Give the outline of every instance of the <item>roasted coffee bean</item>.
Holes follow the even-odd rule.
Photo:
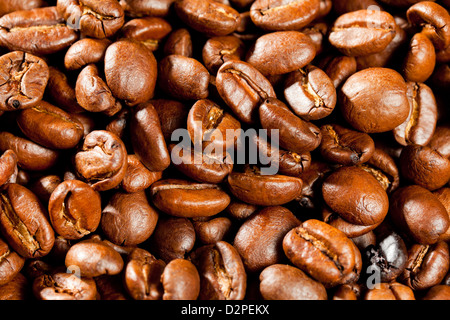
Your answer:
[[[58,11],[61,15],[72,28],[87,36],[101,39],[111,37],[123,26],[125,18],[123,9],[117,0],[106,0],[101,2],[93,0],[57,0],[57,7]]]
[[[244,265],[238,252],[231,244],[223,241],[218,242],[200,247],[193,252],[190,257],[197,269],[200,277],[200,289],[199,300],[243,300],[245,296],[247,283],[247,277]]]
[[[272,137],[272,130],[279,130],[279,144],[283,149],[297,153],[301,153],[307,151],[314,151],[320,144],[322,137],[320,129],[312,123],[303,120],[290,111],[284,103],[275,98],[268,98],[259,106],[259,116],[262,127],[267,130],[267,135]]]
[[[161,125],[157,111],[149,101],[134,108],[132,111],[130,123],[130,133],[133,149],[135,154],[145,167],[151,171],[162,171],[170,165],[170,157],[161,127]]]
[[[393,69],[383,68],[369,68],[358,72],[349,77],[343,85],[340,91],[340,108],[345,119],[349,124],[357,130],[368,133],[376,133],[389,131],[395,128],[401,124],[407,119],[409,112],[409,104],[407,96],[407,87],[406,83],[401,75]],[[372,108],[375,104],[378,108]]]
[[[66,69],[71,70],[75,70],[80,69],[87,65],[101,62],[104,58],[107,47],[112,43],[109,39],[99,39],[85,38],[76,42],[70,46],[65,55],[64,60],[64,65]]]
[[[188,257],[188,255],[194,247],[196,240],[196,233],[192,222],[188,218],[172,217],[162,216],[158,221],[158,223],[150,240],[151,251],[167,263],[178,258],[182,259]]]
[[[169,55],[162,59],[158,64],[158,77],[159,87],[167,93],[176,99],[187,100],[206,99],[209,94],[208,88],[210,76],[208,70],[196,59],[178,55]]]
[[[390,199],[390,216],[400,232],[408,238],[420,244],[427,245],[436,243],[441,235],[446,232],[449,226],[449,217],[444,205],[440,202],[438,198],[425,188],[415,185],[402,187],[393,193]]]
[[[160,279],[166,265],[163,261],[157,259],[147,251],[140,248],[136,248],[129,254],[124,271],[124,285],[126,290],[131,297],[136,300],[161,300],[163,293],[163,287]]]
[[[139,192],[129,193],[118,192],[113,195],[106,206],[102,211],[101,216],[101,228],[107,239],[116,244],[128,246],[138,245],[146,240],[152,235],[158,220],[158,212],[150,206],[144,191]]]
[[[127,153],[124,143],[114,134],[104,130],[94,130],[85,137],[80,149],[75,155],[73,160],[76,173],[80,178],[85,181],[97,191],[109,190],[118,186],[125,176],[127,167]]]
[[[200,276],[195,266],[189,260],[183,259],[175,259],[167,264],[161,276],[161,281],[163,285],[164,293],[162,297],[163,300],[195,300],[198,298],[200,291]]]
[[[36,55],[46,55],[56,53],[68,47],[76,41],[79,36],[73,29],[66,25],[63,17],[57,10],[57,6],[49,7],[37,8],[29,10],[20,10],[9,13],[0,18],[0,45],[7,48],[12,51],[22,51]]]
[[[436,58],[435,49],[430,39],[423,33],[418,33],[413,36],[410,42],[408,54],[406,55],[403,66],[403,74],[406,81],[417,82],[425,82],[432,74],[434,70],[436,62]]]
[[[166,179],[155,182],[151,187],[150,193],[153,204],[162,211],[170,215],[174,216],[190,218],[196,217],[213,216],[224,210],[230,202],[230,196],[217,185],[204,183],[196,183],[185,180],[175,179]]]
[[[82,123],[63,110],[44,101],[41,101],[32,107],[21,111],[17,118],[17,123],[22,132],[31,140],[45,147],[52,149],[69,149],[74,148],[83,137],[84,129]]]
[[[296,177],[281,175],[263,175],[256,169],[251,169],[244,172],[233,172],[228,175],[228,185],[232,194],[240,200],[250,204],[264,206],[283,205],[297,198],[302,193],[302,180]]]
[[[132,39],[136,41],[140,42],[146,46],[149,50],[153,51],[157,50],[163,38],[164,38],[171,32],[172,28],[170,24],[165,20],[161,18],[157,17],[147,17],[145,18],[141,18],[133,19],[124,24],[123,28],[120,31],[119,37],[128,39]]]
[[[95,231],[99,225],[102,213],[100,196],[90,185],[78,180],[65,180],[58,185],[51,194],[48,203],[48,210],[51,222],[55,232],[66,239],[71,240],[79,239]]]
[[[450,298],[450,286],[448,285],[436,285],[429,289],[426,294],[422,299],[423,300],[449,300]]]
[[[205,66],[212,74],[216,74],[221,65],[226,62],[230,60],[243,60],[245,56],[245,46],[242,40],[235,36],[231,36],[215,37],[208,39],[203,47],[202,52],[202,56],[203,62]]]
[[[122,109],[122,105],[119,100],[116,99],[111,90],[99,73],[98,67],[94,64],[89,64],[81,70],[77,78],[75,89],[76,100],[81,107],[87,111],[92,112],[102,112],[109,116],[114,115]]]
[[[247,218],[258,210],[258,206],[246,203],[236,199],[233,199],[230,203],[228,207],[227,205],[226,212],[233,218],[239,220],[243,220]]]
[[[246,124],[256,123],[258,119],[258,108],[264,99],[271,97],[275,98],[276,94],[270,82],[252,65],[242,61],[229,61],[222,64],[217,73],[216,83],[217,89],[221,97],[232,110],[238,119]]]
[[[29,290],[30,282],[22,273],[18,273],[13,279],[4,285],[0,287],[0,300],[25,300],[29,299],[30,293],[29,295]]]
[[[413,291],[407,286],[403,284],[394,281],[390,283],[380,283],[372,289],[367,290],[364,295],[364,300],[416,300]]]
[[[40,7],[46,5],[46,2],[42,0],[29,0],[25,1],[21,0],[4,0],[0,5],[0,16],[1,16],[8,13],[21,10],[29,10]]]
[[[449,249],[447,243],[442,241],[440,241],[432,245],[426,245],[416,244],[412,245],[408,251],[408,260],[403,273],[399,279],[414,290],[422,290],[430,288],[441,283],[449,269]]]
[[[7,111],[32,107],[42,99],[49,79],[49,68],[46,62],[42,59],[31,54],[19,51],[15,51],[6,54],[0,57],[0,75],[1,79],[0,92],[0,110]]]
[[[433,193],[444,206],[446,208],[450,220],[450,188],[448,187],[444,187],[433,192]],[[440,236],[439,240],[446,241],[450,240],[450,226],[445,233]]]
[[[97,288],[94,280],[89,278],[80,278],[73,274],[67,273],[57,273],[50,275],[45,274],[35,279],[33,283],[33,292],[35,297],[40,300],[96,300],[97,294]]]
[[[284,74],[306,66],[313,60],[316,54],[315,46],[310,37],[298,31],[275,31],[277,32],[268,33],[259,37],[248,51],[246,57],[246,61],[252,65],[261,72],[264,76]]]
[[[437,120],[437,106],[434,94],[430,87],[423,83],[407,82],[407,96],[410,103],[410,108],[409,115],[405,122],[393,130],[394,136],[397,142],[404,146],[411,144],[424,146],[429,143],[435,131]]]
[[[47,211],[42,205],[37,197],[27,188],[17,184],[12,183],[4,186],[0,195],[1,201],[0,226],[0,230],[5,240],[11,247],[16,252],[25,258],[37,258],[42,257],[48,254],[52,248],[55,240],[53,228],[47,218]]]
[[[359,300],[361,295],[361,288],[359,285],[355,284],[344,284],[339,286],[338,286],[332,298],[332,300]]]
[[[120,0],[119,2],[125,12],[127,16],[133,17],[154,16],[162,17],[168,15],[170,7],[175,0],[161,0],[157,2],[149,2],[145,0]]]
[[[127,156],[127,170],[123,179],[121,183],[121,188],[125,191],[129,193],[143,191],[149,187],[155,182],[162,178],[162,171],[149,171],[141,162],[136,155],[132,154]]]
[[[261,0],[255,0],[250,7],[250,16],[254,24],[261,29],[270,31],[289,30],[297,30],[306,26],[311,22],[319,15],[320,1],[316,0],[310,1],[296,1],[292,0],[288,1],[273,0],[269,1]]]
[[[157,63],[153,53],[142,44],[133,41],[125,40],[119,40],[108,46],[105,53],[104,64],[105,78],[109,88],[115,97],[124,101],[125,104],[132,107],[138,104],[146,102],[153,97],[156,84],[157,67]]]
[[[129,300],[129,297],[127,296],[122,284],[122,279],[121,275],[111,276],[105,275],[94,278],[96,284],[98,295],[100,296],[97,300],[101,299],[102,300]]]
[[[283,239],[290,230],[300,225],[301,223],[290,210],[280,206],[265,207],[252,215],[243,222],[236,234],[232,245],[236,248],[240,255],[247,271],[251,273],[258,272],[271,265],[284,262],[285,258],[282,245]]]
[[[230,6],[211,0],[176,0],[174,3],[174,8],[176,13],[181,20],[190,27],[209,36],[225,36],[235,31],[239,22],[239,13]]]
[[[286,234],[283,240],[283,249],[286,255],[293,264],[309,275],[314,279],[320,282],[327,288],[333,287],[339,285],[353,282],[359,279],[362,266],[361,254],[353,242],[337,229],[323,222],[313,219],[304,222],[299,226],[292,229]]]
[[[182,102],[174,100],[162,99],[154,99],[149,102],[153,105],[157,112],[160,120],[161,129],[167,144],[173,141],[172,139],[172,135],[175,130],[181,128],[186,128],[187,117],[190,109]]]
[[[363,56],[379,52],[386,48],[395,36],[395,28],[396,24],[392,15],[385,11],[373,10],[365,10],[360,10],[346,13],[338,17],[334,23],[329,36],[329,42],[342,53],[348,56]]]
[[[267,267],[260,273],[260,290],[262,295],[265,300],[327,300],[327,293],[323,284],[312,279],[301,270],[290,265],[274,264]]]
[[[17,156],[14,151],[10,150],[6,150],[0,157],[0,186],[3,185],[7,183],[15,183],[17,178],[18,172],[17,164],[18,160]]]
[[[408,8],[406,12],[407,19],[412,25],[422,29],[422,32],[430,39],[437,50],[445,49],[450,43],[450,15],[446,9],[440,5],[431,1],[422,1],[415,4]]]
[[[357,65],[355,57],[350,57],[342,55],[331,58],[331,60],[327,62],[323,68],[323,70],[328,76],[336,89],[340,87],[349,77],[357,71]]]
[[[26,260],[20,256],[13,250],[0,238],[0,287],[6,284],[16,277],[22,269]]]
[[[311,65],[309,65],[304,68],[290,73],[286,80],[284,87],[284,96],[288,104],[296,114],[305,120],[309,121],[322,119],[331,114],[336,104],[337,97],[335,88],[331,80],[323,70]]]
[[[187,129],[194,145],[200,145],[204,148],[216,151],[210,153],[216,153],[220,155],[228,149],[233,148],[236,146],[239,135],[234,134],[230,134],[230,131],[235,132],[239,131],[241,127],[240,123],[234,117],[212,101],[207,99],[198,100],[192,107],[189,112],[187,120]]]
[[[49,77],[46,89],[46,93],[48,94],[50,101],[56,106],[70,113],[80,113],[86,111],[78,103],[76,99],[75,86],[71,83],[66,75],[62,71],[57,68],[50,66],[49,69]]]
[[[82,277],[95,277],[106,274],[113,275],[120,273],[124,267],[124,262],[120,254],[107,244],[99,240],[93,239],[88,239],[79,242],[73,245],[66,254],[65,261],[66,267],[74,270],[78,269]]]
[[[337,124],[328,124],[321,127],[322,139],[319,149],[323,158],[327,161],[344,165],[352,165],[365,163],[371,158],[375,150],[375,144],[372,138],[367,134],[363,133],[343,127]]]
[[[333,10],[339,15],[341,15],[348,12],[357,11],[363,9],[367,9],[371,6],[376,6],[381,9],[380,5],[378,1],[372,0],[350,0],[352,1],[344,0],[334,0],[333,3]],[[386,0],[382,0],[382,2],[393,2],[395,1]]]
[[[180,55],[188,57],[192,57],[193,48],[191,35],[188,29],[184,28],[179,28],[179,29],[172,31],[169,35],[164,45],[163,51],[165,56],[172,55]]]
[[[213,244],[219,241],[225,240],[229,233],[232,226],[232,222],[229,218],[225,217],[217,217],[206,221],[198,220],[193,222],[194,230],[195,228],[196,238],[203,244]]]

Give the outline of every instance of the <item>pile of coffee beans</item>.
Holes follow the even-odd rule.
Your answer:
[[[378,0],[0,0],[0,300],[450,300],[450,22],[450,1]]]

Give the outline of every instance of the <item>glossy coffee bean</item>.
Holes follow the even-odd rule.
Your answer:
[[[189,260],[183,259],[175,259],[167,264],[161,276],[161,281],[163,285],[164,293],[162,297],[163,300],[195,300],[199,296],[200,290],[200,276],[195,266]]]
[[[0,287],[0,300],[25,300],[29,299],[30,293],[29,295],[29,290],[30,282],[22,273],[18,273],[13,279],[6,284]]]
[[[16,277],[22,269],[26,260],[19,255],[13,250],[1,239],[0,240],[0,287],[6,284]]]
[[[418,33],[413,36],[410,42],[408,53],[405,58],[403,68],[403,74],[406,81],[419,82],[425,82],[432,74],[434,70],[436,62],[436,55],[434,46],[430,39],[423,33]]]
[[[144,18],[139,18],[133,19],[125,23],[123,27],[120,31],[120,37],[137,41],[143,44],[151,51],[155,51],[159,48],[160,43],[172,30],[171,25],[165,20],[161,18],[157,17],[148,17]]]
[[[153,203],[157,208],[166,213],[173,216],[192,218],[193,217],[212,216],[220,212],[226,208],[230,202],[230,198],[227,193],[222,190],[218,185],[203,183],[196,183],[185,180],[173,179],[167,179],[155,182],[150,189],[150,195]]]
[[[0,157],[0,185],[4,185],[6,183],[15,183],[17,178],[18,172],[17,164],[18,160],[17,155],[11,150],[6,150]]]
[[[8,13],[21,10],[28,10],[40,7],[46,5],[45,1],[39,0],[17,1],[19,0],[4,0],[0,6],[0,16],[1,16]]]
[[[200,279],[200,289],[199,300],[243,300],[245,296],[247,283],[247,277],[244,265],[238,252],[231,244],[223,241],[219,241],[214,244],[202,246],[195,250],[190,256],[199,273]]]
[[[101,208],[101,202],[100,195],[87,184],[78,180],[65,180],[56,187],[51,194],[48,204],[48,210],[51,222],[54,229],[58,234],[66,239],[71,240],[79,239],[95,231],[99,225],[102,213]]]
[[[349,77],[343,85],[340,92],[340,105],[342,113],[346,121],[357,130],[368,133],[376,133],[390,131],[402,123],[407,119],[409,111],[409,103],[407,97],[407,86],[403,78],[399,73],[392,69],[384,68],[369,68],[358,72]],[[373,105],[377,105],[377,108],[372,108]]]
[[[286,255],[293,264],[308,274],[314,279],[320,282],[327,288],[333,287],[338,285],[356,281],[359,277],[362,266],[361,254],[351,240],[345,236],[342,232],[331,226],[318,220],[312,219],[304,222],[299,226],[292,229],[287,233],[283,240],[283,249]]]
[[[94,280],[89,278],[80,278],[73,274],[60,272],[49,275],[45,274],[35,279],[33,283],[33,292],[35,297],[40,300],[96,300],[97,294],[97,288]]]
[[[29,189],[17,184],[7,184],[3,189],[0,195],[1,201],[0,230],[6,242],[10,245],[12,249],[25,258],[38,258],[47,255],[53,247],[55,238],[53,229],[47,218],[47,212],[38,199]],[[25,204],[21,202],[24,198],[26,200]]]
[[[266,267],[276,263],[282,263],[285,258],[283,253],[282,242],[285,235],[293,228],[301,224],[291,211],[281,206],[273,206],[259,210],[244,221],[237,232],[232,245],[238,250],[246,269],[250,273],[261,271]]]
[[[157,3],[145,1],[146,0],[120,0],[119,2],[122,7],[127,15],[131,17],[155,16],[162,17],[167,16],[169,12],[169,8],[175,0],[162,0]]]
[[[192,53],[193,49],[191,34],[187,28],[179,28],[179,29],[172,31],[168,36],[163,48],[164,56],[173,55],[180,55],[188,57],[192,57]]]
[[[136,155],[132,154],[127,156],[127,170],[123,179],[121,183],[121,188],[125,191],[129,193],[143,191],[148,188],[152,184],[158,180],[162,178],[162,171],[149,171],[141,162]]]
[[[37,8],[29,10],[21,10],[9,13],[0,18],[0,44],[12,51],[22,51],[36,55],[46,55],[56,53],[68,47],[76,41],[79,37],[75,30],[71,28],[64,23],[64,19],[55,6]]]
[[[260,290],[262,295],[265,300],[327,300],[327,293],[325,287],[321,283],[314,280],[307,275],[301,270],[290,265],[274,264],[262,270],[260,277]]]
[[[205,221],[199,220],[192,222],[195,230],[196,237],[200,243],[207,245],[217,243],[215,242],[226,240],[226,239],[230,233],[232,226],[232,222],[229,218],[225,217],[218,217]]]
[[[107,244],[99,240],[93,239],[87,239],[74,244],[67,253],[65,259],[65,264],[67,268],[78,269],[82,277],[95,277],[106,274],[113,275],[120,273],[124,267],[124,262],[120,254]]]
[[[409,287],[403,284],[396,282],[392,282],[390,283],[381,283],[373,288],[366,291],[364,295],[364,300],[416,300],[414,293]]]
[[[80,69],[89,64],[93,64],[101,62],[104,58],[106,49],[112,42],[108,39],[99,39],[85,38],[79,40],[70,46],[66,53],[64,57],[64,65],[66,69],[71,70],[75,70]]]

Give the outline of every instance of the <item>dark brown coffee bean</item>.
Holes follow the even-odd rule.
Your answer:
[[[319,149],[322,156],[327,161],[344,165],[361,164],[367,162],[372,156],[375,150],[375,144],[372,138],[367,134],[363,133],[343,127],[337,124],[328,124],[321,127],[322,139]]]
[[[71,70],[75,70],[80,69],[87,65],[101,62],[104,58],[107,47],[112,43],[109,39],[97,39],[85,38],[76,42],[70,46],[65,55],[64,60],[64,65],[66,69]]]
[[[287,233],[283,240],[283,249],[286,255],[293,264],[328,288],[358,280],[362,266],[361,254],[357,248],[350,239],[345,236],[342,232],[327,224],[318,220],[311,219],[304,222],[299,226],[292,229]]]
[[[235,31],[239,22],[239,13],[230,6],[222,3],[211,0],[178,0],[174,2],[174,9],[180,19],[190,27],[209,36],[225,36]]]
[[[355,283],[353,284],[345,284],[338,286],[332,298],[332,300],[359,300],[361,295],[361,286]]]
[[[33,283],[33,292],[35,297],[40,300],[96,300],[97,296],[97,288],[94,280],[89,278],[80,278],[73,274],[60,272],[50,275],[43,275],[35,279]]]
[[[22,10],[9,13],[0,18],[0,44],[12,51],[22,51],[37,55],[46,55],[58,52],[68,47],[78,39],[78,34],[71,28],[66,25],[63,16],[59,14],[55,6],[39,8],[28,10]]]
[[[91,239],[87,239],[73,245],[69,250],[65,258],[65,264],[67,268],[78,269],[82,277],[95,277],[106,274],[113,275],[120,273],[124,267],[124,262],[120,254],[107,244],[99,240]]]
[[[311,65],[309,65],[304,68],[290,73],[287,78],[284,85],[284,96],[288,104],[294,112],[303,119],[308,121],[321,119],[331,114],[336,104],[337,97],[335,88],[331,80],[323,70]]]
[[[235,133],[241,129],[240,123],[232,115],[225,111],[218,105],[212,101],[207,99],[197,100],[192,107],[189,112],[187,120],[187,129],[194,145],[200,145],[208,150],[212,150],[207,153],[216,153],[220,155],[228,149],[234,148],[240,135],[230,134],[229,130]]]
[[[251,273],[260,271],[270,265],[283,262],[285,257],[283,253],[282,242],[287,232],[301,224],[291,211],[281,206],[270,206],[262,209],[245,220],[240,227],[235,236],[233,243],[240,255],[247,271]]]
[[[251,215],[258,210],[259,207],[255,205],[249,204],[236,199],[233,199],[230,203],[228,207],[226,208],[226,212],[233,218],[239,220],[243,220],[247,218]]]
[[[153,97],[156,84],[157,66],[156,60],[152,52],[146,48],[143,44],[127,40],[119,40],[110,45],[106,50],[104,64],[105,76],[106,82],[116,98],[123,100],[126,105],[132,107],[138,104],[146,102]]]
[[[399,280],[410,287],[414,290],[425,290],[441,283],[449,269],[449,249],[447,243],[442,241],[440,241],[432,245],[424,245],[416,244],[412,245],[408,252],[409,257],[404,271]]]
[[[342,55],[331,58],[331,60],[327,62],[323,68],[323,70],[328,76],[332,82],[335,88],[337,89],[353,74],[357,71],[357,65],[355,57],[349,57]]]
[[[429,143],[435,131],[437,120],[437,106],[434,94],[431,88],[425,84],[421,83],[407,82],[407,94],[410,105],[410,110],[409,115],[405,122],[393,130],[394,136],[397,142],[404,146],[410,144],[414,144],[424,146]]]
[[[124,285],[126,290],[131,297],[136,300],[161,300],[163,295],[163,287],[160,279],[166,265],[163,261],[157,259],[147,251],[140,248],[136,248],[128,255],[128,259],[124,271]]]
[[[122,284],[122,277],[119,275],[112,276],[105,275],[94,278],[99,296],[101,297],[96,299],[107,300],[129,300],[129,298],[126,294],[126,292]]]
[[[199,272],[200,280],[200,289],[199,300],[243,300],[245,296],[247,283],[247,277],[245,269],[238,251],[229,243],[222,241],[200,247],[189,256]]]
[[[110,37],[113,35],[123,26],[125,17],[123,8],[121,6],[116,0],[105,0],[101,2],[93,0],[57,0],[57,8],[59,12],[73,29],[78,31],[87,36],[101,39]]]
[[[301,153],[307,151],[311,151],[317,148],[320,144],[322,136],[320,129],[310,122],[303,120],[290,111],[284,103],[275,98],[268,98],[259,106],[259,113],[261,126],[268,131],[267,135],[272,137],[272,130],[279,130],[279,144],[283,149],[297,153]]]
[[[180,55],[192,58],[193,51],[193,47],[191,35],[188,29],[184,28],[179,28],[179,29],[172,31],[169,35],[164,45],[163,51],[165,56],[172,55]]]
[[[436,196],[426,189],[416,185],[412,185],[403,187],[394,192],[390,199],[390,216],[400,232],[408,238],[417,243],[427,245],[436,243],[441,235],[446,232],[449,226],[449,216],[445,208]]]
[[[446,208],[450,220],[450,188],[448,187],[444,187],[433,192],[433,193],[444,206]],[[450,226],[448,230],[440,236],[439,240],[443,241],[447,241],[450,240]]]
[[[198,298],[200,291],[200,276],[195,266],[189,260],[183,259],[175,259],[168,263],[161,276],[161,280],[164,289],[163,300],[195,300]]]
[[[19,273],[14,278],[6,284],[0,287],[0,300],[27,300],[29,297],[29,290],[30,282],[23,274]]]
[[[174,98],[184,100],[195,100],[208,98],[209,93],[208,88],[210,76],[208,70],[196,59],[178,55],[169,55],[162,59],[158,64],[158,79],[159,87]]]
[[[121,183],[121,187],[125,191],[129,193],[143,191],[148,188],[152,184],[162,178],[162,171],[155,172],[153,171],[149,171],[141,162],[136,155],[132,154],[127,156],[127,170],[125,175]]]
[[[171,32],[172,28],[170,24],[165,20],[161,18],[157,17],[146,17],[144,18],[139,18],[133,19],[124,24],[120,31],[119,37],[123,38],[130,39],[137,41],[143,44],[151,51],[155,51],[159,48],[161,40],[164,38]]]
[[[385,49],[395,36],[395,28],[396,24],[392,15],[385,11],[373,10],[366,10],[365,9],[346,13],[338,17],[334,23],[329,36],[329,42],[341,52],[345,55],[350,56],[362,56],[376,53]]]
[[[233,164],[227,161],[228,158],[223,159],[221,157],[203,153],[194,149],[187,149],[177,145],[171,144],[169,148],[171,155],[171,159],[173,166],[189,178],[199,182],[212,183],[217,184],[223,182],[227,175],[231,173],[233,169]]]
[[[245,46],[242,40],[235,36],[231,35],[230,36],[216,37],[209,38],[205,43],[202,50],[202,56],[203,62],[205,66],[212,74],[216,74],[221,65],[228,61],[233,60],[243,60],[245,56]]]
[[[42,203],[48,207],[49,200],[52,193],[58,186],[62,181],[60,177],[56,175],[46,175],[36,180],[29,186],[31,191],[39,198]]]
[[[381,222],[387,214],[389,207],[389,199],[385,191],[374,177],[360,168],[354,167],[343,167],[334,171],[324,182],[322,188],[323,197],[326,204],[348,222],[360,225],[372,225]]]
[[[287,30],[297,30],[306,26],[311,22],[319,15],[320,1],[316,0],[310,1],[296,1],[292,0],[288,1],[272,0],[268,1],[264,0],[255,0],[250,7],[250,17],[256,26],[264,30],[276,31]]]
[[[17,118],[17,123],[21,131],[31,140],[45,147],[52,149],[67,149],[74,148],[82,138],[84,131],[82,123],[61,109],[50,104],[44,101],[40,101],[34,106],[20,112]]]
[[[246,62],[251,64],[265,76],[283,74],[294,71],[307,65],[313,60],[316,54],[315,47],[310,37],[298,31],[278,31],[263,35],[256,40],[254,44],[247,53]]]
[[[448,285],[436,285],[429,289],[426,294],[422,299],[423,300],[449,300],[450,298],[450,286]]]
[[[150,102],[147,102],[134,108],[133,108],[130,121],[130,131],[131,143],[135,154],[145,167],[151,171],[164,171],[170,164],[170,157],[161,127],[161,123],[157,111]]]
[[[340,105],[342,113],[346,121],[357,130],[368,133],[373,133],[390,131],[402,123],[407,119],[409,111],[409,104],[407,96],[407,87],[406,83],[401,75],[393,69],[383,68],[370,68],[358,72],[349,77],[342,87],[340,93]],[[375,104],[378,108],[372,108]]]
[[[408,54],[406,56],[403,65],[403,74],[406,81],[417,82],[425,82],[432,74],[434,70],[436,62],[436,58],[435,49],[430,39],[423,33],[418,33],[413,36],[410,42]]]
[[[52,248],[55,241],[54,232],[50,223],[47,219],[47,212],[38,199],[29,189],[17,184],[7,184],[3,189],[0,195],[1,201],[0,230],[5,240],[12,248],[12,249],[25,258],[38,258],[47,255]]]
[[[222,211],[227,207],[230,202],[230,198],[227,193],[222,190],[218,185],[202,183],[196,183],[184,180],[174,179],[167,179],[155,182],[150,189],[150,194],[154,205],[162,211],[173,216],[184,217],[188,218],[197,217],[213,216]]]
[[[378,1],[372,0],[334,0],[333,3],[333,10],[339,15],[341,15],[348,12],[359,11],[357,10],[367,9],[371,6],[376,6],[381,9],[380,5]],[[393,1],[387,0],[381,0],[384,2],[391,2]]]
[[[24,109],[33,106],[41,100],[44,94],[45,89],[49,79],[49,69],[47,63],[37,56],[19,51],[15,51],[6,54],[0,57],[0,77],[1,81],[0,90],[0,110],[5,111],[9,111],[19,109]]]
[[[221,97],[239,119],[243,122],[249,124],[257,122],[258,118],[258,108],[264,99],[271,97],[275,98],[276,94],[270,82],[253,66],[243,61],[228,61],[223,64],[218,71],[216,81],[217,89]]]
[[[114,134],[104,130],[94,130],[86,136],[80,149],[74,156],[74,165],[76,173],[81,179],[85,181],[97,191],[109,190],[118,186],[125,176],[127,167],[127,153],[124,143]]]
[[[260,273],[260,291],[265,300],[327,300],[327,292],[324,286],[319,282],[312,279],[301,270],[290,265],[274,264],[267,267]]]
[[[103,78],[100,76],[98,68],[95,64],[89,64],[81,70],[77,78],[75,89],[76,99],[80,106],[87,111],[92,112],[102,112],[109,116],[114,115],[122,109],[122,106],[119,100],[117,100]]]
[[[296,177],[281,175],[264,175],[254,168],[253,172],[251,169],[243,173],[237,172],[233,172],[228,175],[228,185],[232,194],[240,200],[249,204],[265,206],[282,205],[287,203],[297,198],[301,194],[302,186],[302,180]]]
[[[152,235],[158,220],[158,212],[150,206],[144,191],[129,193],[118,192],[113,195],[104,209],[101,214],[101,227],[107,239],[116,244],[130,246],[137,245],[147,240]]]
[[[396,282],[389,283],[380,283],[374,288],[367,290],[364,295],[363,299],[366,300],[415,300],[414,292],[407,286],[403,284]]]
[[[27,1],[19,0],[4,0],[0,5],[0,16],[9,13],[16,11],[23,10],[29,10],[40,7],[44,6],[48,3],[42,0],[25,0]]]
[[[26,260],[19,255],[13,250],[0,238],[0,287],[6,284],[16,277],[22,269]]]
[[[225,217],[217,217],[210,220],[204,221],[200,220],[192,222],[195,230],[196,238],[203,244],[214,244],[219,241],[223,241],[227,237],[230,232],[232,226],[232,222],[229,218]]]
[[[87,184],[78,180],[66,180],[59,184],[52,193],[49,199],[48,208],[51,223],[56,233],[68,240],[74,240],[79,239],[95,231],[99,225],[102,212],[100,195]]]
[[[406,15],[408,20],[412,25],[422,29],[422,31],[432,42],[437,50],[445,49],[450,43],[450,15],[446,9],[440,5],[431,1],[422,1],[415,4],[408,8]]]
[[[164,99],[154,99],[149,102],[153,105],[157,112],[159,117],[162,131],[167,144],[172,143],[172,134],[176,129],[181,128],[186,128],[187,117],[189,112],[189,107],[182,102],[174,100]]]

